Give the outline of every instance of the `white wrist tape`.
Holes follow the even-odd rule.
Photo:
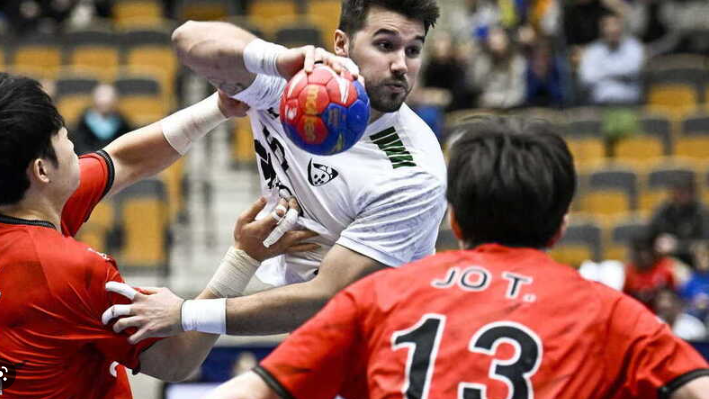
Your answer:
[[[299,212],[295,209],[289,209],[285,216],[279,223],[275,228],[263,242],[264,247],[268,248],[277,242],[284,234],[293,229],[296,225],[299,217]]]
[[[233,98],[247,104],[252,107],[256,108],[272,102],[275,97],[280,102],[280,97],[283,91],[284,86],[283,82],[283,78],[259,74],[251,84],[247,88],[231,97]]]
[[[165,118],[161,121],[163,133],[169,144],[179,153],[183,155],[188,151],[192,143],[205,135],[226,119],[219,108],[219,97],[218,93],[214,93],[213,95],[196,104],[175,113]]]
[[[182,319],[181,323],[184,331],[197,331],[214,334],[226,334],[226,298],[220,299],[187,300],[183,303],[181,313]]]
[[[208,285],[212,293],[220,297],[225,298],[235,297],[241,295],[256,271],[260,265],[260,262],[250,257],[245,251],[230,247],[214,275]]]
[[[250,72],[256,74],[264,74],[274,76],[280,76],[277,67],[277,60],[279,55],[288,49],[286,47],[265,41],[257,38],[249,43],[244,49],[243,54],[243,58],[246,69]]]

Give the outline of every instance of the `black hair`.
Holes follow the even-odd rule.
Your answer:
[[[465,120],[454,132],[458,137],[452,145],[448,171],[447,199],[451,205],[467,246],[471,247],[486,243],[496,243],[507,246],[543,248],[548,246],[558,231],[568,210],[576,189],[576,175],[572,156],[565,142],[555,130],[553,125],[543,120],[514,117],[476,116]]]
[[[10,205],[19,202],[23,197],[30,184],[26,171],[31,162],[38,158],[45,158],[51,161],[55,166],[59,163],[50,139],[64,126],[64,120],[58,112],[51,99],[42,88],[39,82],[29,78],[0,73],[0,205]]]
[[[396,12],[410,19],[418,20],[422,22],[427,33],[429,29],[434,26],[440,14],[440,10],[436,0],[343,0],[342,4],[339,29],[351,36],[363,28],[369,11],[372,6],[378,6],[388,10]]]

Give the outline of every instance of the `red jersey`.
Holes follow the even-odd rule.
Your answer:
[[[662,289],[676,289],[675,277],[672,266],[673,260],[665,257],[658,260],[656,264],[650,269],[646,271],[640,271],[635,265],[631,263],[626,266],[626,276],[623,291],[629,295],[637,299],[652,309],[652,302],[657,293]]]
[[[121,364],[135,370],[139,369],[139,354],[155,340],[135,345],[128,344],[127,335],[113,333],[111,326],[102,325],[101,314],[114,303],[130,303],[124,297],[104,291],[107,281],[122,281],[114,260],[71,238],[88,217],[94,207],[109,190],[113,179],[113,167],[109,156],[104,151],[80,158],[80,186],[67,203],[62,214],[62,235],[50,222],[32,221],[0,216],[0,358],[17,365],[16,379],[10,387],[2,389],[2,398],[31,398],[82,399],[105,398],[130,399],[131,393],[125,369]]]
[[[330,399],[339,393],[346,398],[482,398],[539,399],[634,398],[651,399],[664,396],[693,378],[709,374],[709,365],[693,348],[673,335],[668,327],[632,298],[599,284],[585,280],[572,268],[556,263],[544,251],[484,245],[473,250],[442,253],[401,268],[379,272],[352,285],[333,298],[323,310],[280,345],[255,371],[284,398]]]

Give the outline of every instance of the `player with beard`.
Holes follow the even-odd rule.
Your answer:
[[[263,41],[239,27],[222,22],[187,22],[173,33],[173,40],[183,63],[221,89],[249,106],[263,194],[270,201],[261,214],[267,218],[282,197],[295,197],[302,210],[296,225],[320,234],[311,241],[320,245],[317,251],[279,256],[263,262],[245,292],[261,291],[245,296],[233,286],[250,274],[219,270],[208,286],[214,297],[230,297],[227,301],[184,301],[177,297],[136,295],[133,307],[107,310],[109,316],[131,316],[118,321],[114,328],[139,327],[131,339],[136,342],[151,336],[165,336],[188,330],[246,335],[276,334],[292,331],[316,313],[329,299],[346,286],[378,270],[402,265],[434,253],[438,229],[446,209],[445,192],[446,182],[444,158],[434,133],[404,102],[416,83],[422,61],[422,51],[427,33],[440,15],[436,0],[344,0],[339,28],[334,35],[334,54],[312,46],[290,49]],[[369,125],[362,139],[351,150],[332,156],[317,156],[299,149],[287,139],[277,113],[280,98],[287,81],[302,69],[312,73],[314,63],[321,61],[339,74],[346,68],[364,80],[371,107]],[[226,321],[208,317],[202,315],[224,315],[225,311]],[[248,254],[261,248],[243,248]],[[294,219],[285,218],[283,224],[293,223]]]

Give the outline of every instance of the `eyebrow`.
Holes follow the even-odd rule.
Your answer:
[[[398,36],[400,34],[399,33],[393,30],[388,29],[384,28],[381,28],[375,32],[373,36],[376,36],[381,34]],[[416,40],[420,40],[421,42],[425,42],[425,36],[419,35],[418,35],[413,39]]]

